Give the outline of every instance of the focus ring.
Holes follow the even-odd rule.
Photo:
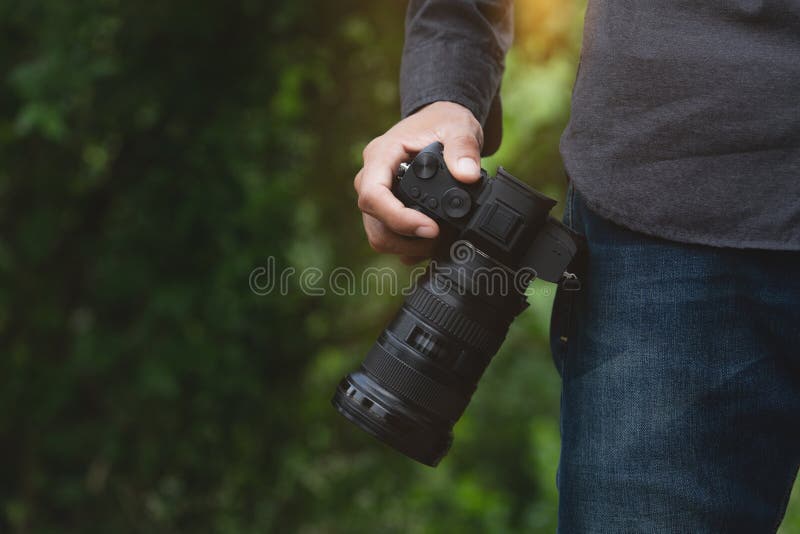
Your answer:
[[[382,347],[376,343],[368,353],[361,366],[376,379],[384,387],[425,409],[453,421],[460,417],[469,401],[447,387],[432,380],[428,377],[390,354]]]
[[[475,321],[467,317],[441,299],[421,287],[408,298],[407,305],[438,327],[472,347],[483,353],[493,353],[496,344],[490,331]]]

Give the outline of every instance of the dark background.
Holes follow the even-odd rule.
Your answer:
[[[532,309],[517,321],[458,428],[452,453],[435,470],[414,463],[383,447],[342,419],[328,404],[339,377],[354,368],[402,299],[376,290],[350,295],[306,295],[295,275],[285,291],[259,295],[250,290],[250,274],[273,258],[277,269],[316,267],[327,277],[335,268],[391,267],[407,278],[410,269],[368,250],[351,186],[363,146],[398,119],[397,76],[405,6],[401,2],[332,1],[131,2],[116,0],[0,0],[0,436],[0,532],[551,532],[555,529],[559,383],[546,342],[552,287],[536,282]],[[483,163],[492,173],[499,161],[531,185],[562,198],[564,186],[556,141],[566,118],[579,45],[583,7],[580,1],[530,0],[517,2],[517,38],[503,91],[507,129],[501,153]],[[783,532],[800,532],[800,503],[795,495]]]

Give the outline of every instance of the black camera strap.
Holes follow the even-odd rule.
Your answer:
[[[575,274],[567,272],[570,265],[579,253],[585,246],[585,240],[583,236],[574,231],[553,217],[548,217],[547,221],[536,237],[521,261],[521,268],[531,268],[536,272],[537,278],[554,283],[566,283],[578,290],[580,282]]]

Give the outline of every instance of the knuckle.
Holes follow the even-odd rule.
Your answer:
[[[454,135],[451,141],[456,143],[460,145],[469,145],[474,139],[473,135],[462,133]]]
[[[473,132],[479,131],[481,128],[479,121],[470,113],[465,116],[465,123],[469,130]]]
[[[387,244],[385,240],[379,236],[373,235],[368,235],[368,242],[371,248],[376,252],[382,253],[387,251]]]
[[[475,135],[471,134],[461,133],[455,136],[451,139],[450,143],[460,150],[463,151],[468,151],[477,149],[479,145]]]
[[[475,136],[476,141],[479,148],[483,146],[484,142],[484,137],[482,128],[478,125]]]
[[[368,212],[371,210],[373,203],[373,194],[368,191],[362,191],[359,195],[357,203],[359,209],[363,212]]]
[[[375,152],[377,146],[381,141],[382,135],[371,140],[365,147],[362,152],[362,157],[365,161],[369,158],[371,154]]]
[[[460,132],[458,136],[463,144],[471,146],[480,146],[482,143],[482,127],[480,123],[471,112],[463,113],[460,123]]]
[[[480,128],[475,119],[470,115],[469,117],[456,121],[444,127],[440,133],[443,139],[451,144],[455,143],[464,144],[475,144],[477,140],[477,134]],[[474,123],[468,121],[474,121]]]

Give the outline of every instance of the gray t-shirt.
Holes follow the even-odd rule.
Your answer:
[[[560,143],[566,171],[588,203],[597,213],[632,229],[677,241],[730,247],[800,250],[800,2],[794,0],[614,1],[589,0],[581,59],[573,95],[572,116]],[[435,100],[452,100],[467,106],[484,124],[489,149],[499,144],[499,94],[504,52],[509,48],[512,23],[509,1],[475,1],[417,0],[409,4],[401,80],[402,109],[404,116]]]

